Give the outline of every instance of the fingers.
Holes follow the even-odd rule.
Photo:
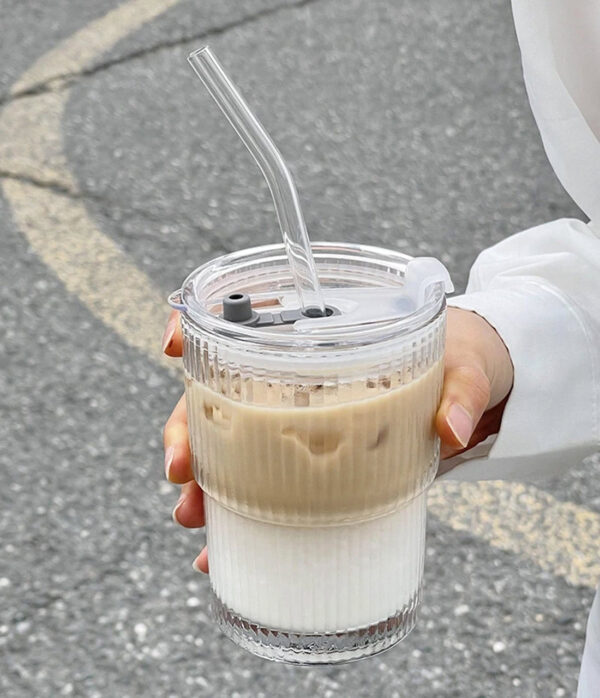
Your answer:
[[[189,528],[195,528],[205,526],[205,517],[203,499],[203,493],[198,484],[194,481],[190,481],[182,486],[179,499],[173,511],[173,520],[182,526]]]
[[[185,395],[182,395],[165,425],[164,434],[165,462],[165,475],[169,481],[178,484],[185,483],[193,479],[188,433],[187,414]]]
[[[490,381],[482,367],[473,362],[446,367],[441,404],[436,417],[436,428],[442,441],[444,458],[454,452],[468,447],[476,428],[490,401],[491,388]]]
[[[177,404],[165,426],[164,434],[165,456],[165,473],[168,480],[178,484],[184,483],[182,487],[179,499],[173,511],[173,517],[174,521],[185,527],[203,527],[205,519],[202,490],[194,480],[191,465],[191,456],[188,439],[186,402],[184,394]]]
[[[196,571],[204,573],[208,573],[209,569],[208,564],[208,551],[206,545],[201,551],[198,557],[193,561],[193,567]]]
[[[180,315],[178,311],[173,310],[170,315],[163,335],[162,344],[162,348],[163,352],[172,357],[178,357],[182,356],[183,348],[183,342],[180,321]]]
[[[177,484],[182,484],[181,492],[172,514],[173,520],[184,527],[193,528],[205,526],[205,516],[202,490],[193,478],[189,441],[185,395],[182,395],[165,425],[164,434],[165,462],[165,474],[168,480]],[[163,336],[162,345],[163,352],[172,357],[182,356],[183,346],[182,334],[178,312],[172,310]],[[208,573],[208,556],[206,546],[193,563],[194,569],[204,573]]]

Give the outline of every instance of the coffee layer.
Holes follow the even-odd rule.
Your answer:
[[[411,498],[428,484],[436,467],[438,443],[434,428],[434,415],[439,404],[443,367],[439,361],[424,374],[409,384],[370,398],[366,382],[362,389],[363,399],[320,407],[284,407],[256,405],[232,400],[189,378],[185,384],[196,479],[209,495],[225,506],[256,519],[291,524],[324,524],[367,519],[392,511],[398,504]],[[354,392],[360,398],[361,390]]]

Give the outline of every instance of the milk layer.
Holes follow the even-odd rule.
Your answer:
[[[392,513],[375,519],[353,524],[317,527],[280,525],[253,520],[233,512],[205,495],[211,585],[218,598],[235,613],[266,628],[305,633],[330,633],[366,627],[395,615],[409,603],[420,587],[424,560],[426,496],[424,492]]]

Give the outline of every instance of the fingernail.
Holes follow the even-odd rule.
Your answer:
[[[454,435],[463,447],[467,446],[473,431],[473,421],[471,416],[463,406],[457,403],[455,403],[450,406],[447,417],[447,422]]]
[[[203,570],[200,569],[199,564],[199,557],[198,557],[193,561],[192,566],[195,571],[199,573],[204,573]]]
[[[163,335],[162,346],[162,351],[165,352],[167,348],[171,345],[175,331],[176,327],[177,317],[173,316],[168,322]]]
[[[177,517],[177,513],[180,508],[184,502],[186,498],[184,495],[181,495],[178,500],[173,510],[172,514],[172,518],[174,522],[178,524],[180,523]]]
[[[174,456],[174,452],[175,450],[173,446],[170,446],[165,452],[164,466],[165,470],[165,475],[168,481],[170,479],[170,469],[173,462]]]

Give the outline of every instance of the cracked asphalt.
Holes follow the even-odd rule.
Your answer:
[[[201,43],[210,42],[276,140],[296,175],[312,239],[368,241],[415,254],[435,254],[448,265],[459,290],[478,251],[516,231],[560,216],[582,216],[548,166],[526,99],[508,0],[432,0],[426,3],[344,0],[246,0],[183,0],[121,40],[87,68],[12,94],[11,87],[30,65],[86,25],[122,4],[115,0],[73,4],[67,0],[4,0],[0,9],[0,108],[69,88],[60,136],[76,188],[32,172],[24,174],[0,167],[0,181],[17,180],[84,202],[93,221],[166,296],[197,265],[218,253],[279,238],[269,194],[252,161],[190,71],[184,57]],[[161,427],[182,390],[180,380],[101,322],[45,265],[23,235],[7,197],[0,195],[1,301],[0,357],[0,694],[8,698],[74,696],[122,698],[200,696],[438,697],[483,698],[574,696],[592,588],[572,585],[525,557],[504,552],[431,516],[429,524],[425,600],[418,627],[400,646],[378,657],[342,667],[300,668],[266,663],[247,654],[219,635],[206,613],[208,581],[190,569],[204,533],[181,530],[170,521],[177,490],[162,479]],[[559,500],[572,501],[600,514],[600,462],[591,462],[541,486]],[[116,303],[124,314],[137,313],[124,296]],[[52,236],[53,219],[43,222]]]

